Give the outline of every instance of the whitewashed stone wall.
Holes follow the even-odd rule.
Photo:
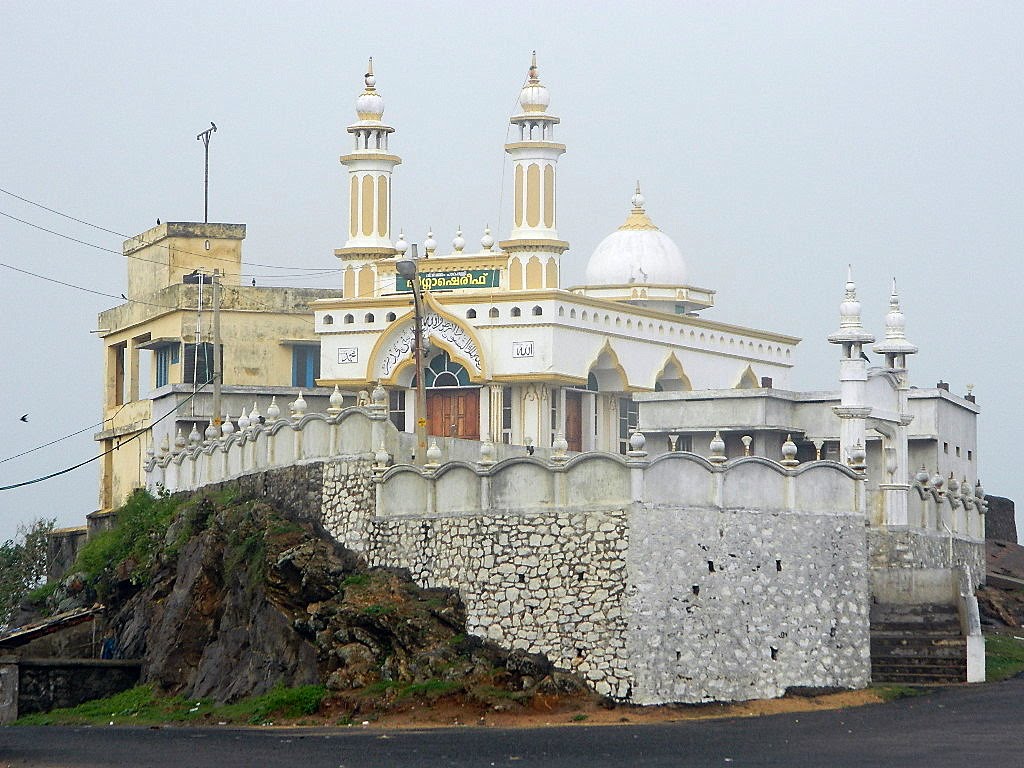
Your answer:
[[[545,654],[558,666],[575,671],[589,679],[598,693],[625,699],[629,696],[631,683],[625,639],[626,627],[622,604],[627,579],[625,552],[628,547],[628,527],[624,510],[604,510],[496,515],[407,516],[374,520],[366,556],[371,565],[408,567],[420,585],[458,587],[468,612],[467,631],[507,647]]]
[[[370,533],[375,510],[375,480],[372,468],[372,463],[369,459],[353,456],[339,458],[324,462],[321,521],[328,533],[348,548],[361,553],[368,553],[370,545]]]
[[[868,620],[870,600],[866,571],[866,545],[863,518],[853,514],[763,512],[755,509],[685,509],[643,506],[633,514],[628,564],[630,579],[628,650],[635,681],[631,700],[639,704],[769,698],[783,695],[788,687],[859,688],[870,683]]]
[[[983,540],[971,540],[933,531],[924,531],[912,529],[898,530],[869,529],[868,534],[871,569],[953,569],[964,568],[969,573],[974,585],[985,584],[986,563],[985,558],[985,544]]]
[[[328,462],[324,472],[324,520],[328,530],[347,546],[362,552],[370,565],[408,568],[420,585],[458,588],[468,610],[468,631],[507,646],[546,654],[555,664],[584,675],[599,693],[639,703],[739,700],[782,695],[788,687],[863,687],[869,680],[867,552],[861,481],[841,467],[817,464],[790,471],[764,459],[742,459],[722,468],[695,457],[670,456],[649,463],[604,455],[580,458],[549,468],[534,459],[511,460],[489,468],[454,463],[431,473],[404,467],[378,471],[381,484],[374,507],[360,461]]]

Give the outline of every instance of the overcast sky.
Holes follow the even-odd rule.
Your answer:
[[[459,225],[473,244],[489,222],[500,239],[509,233],[510,179],[503,150],[507,125],[534,48],[567,149],[559,164],[559,234],[572,245],[563,262],[563,285],[581,283],[587,258],[599,241],[624,221],[635,181],[640,178],[651,218],[680,245],[695,285],[719,291],[707,317],[801,336],[793,388],[836,389],[838,352],[824,340],[836,327],[847,263],[853,264],[868,329],[881,336],[891,276],[898,279],[910,339],[922,349],[911,361],[911,384],[929,388],[942,378],[960,395],[973,383],[981,410],[978,459],[986,491],[1024,500],[1019,460],[1022,266],[1024,247],[1024,62],[1024,5],[1018,2],[960,3],[488,3],[305,3],[44,3],[0,1],[0,115],[0,188],[126,236],[163,221],[201,221],[203,156],[196,134],[214,121],[220,127],[211,144],[210,221],[246,223],[245,260],[292,269],[249,268],[261,284],[337,286],[336,274],[313,283],[295,271],[336,267],[332,250],[344,243],[348,194],[341,165],[367,58],[372,54],[395,150],[403,159],[394,176],[394,229],[421,243],[429,226],[447,244]],[[122,302],[0,267],[0,461],[82,429],[79,436],[0,464],[0,486],[25,481],[89,459],[101,414],[102,344],[91,334],[98,312]],[[87,227],[0,193],[0,263],[115,297],[127,287],[120,237]],[[47,515],[74,526],[96,507],[98,467],[95,462],[61,477],[0,494],[0,541],[12,535],[18,522]],[[9,215],[101,247],[94,248],[30,227]]]

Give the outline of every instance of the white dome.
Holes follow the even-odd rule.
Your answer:
[[[550,97],[547,88],[540,82],[536,60],[536,52],[534,51],[530,68],[529,67],[527,82],[523,87],[520,94],[519,102],[525,113],[541,113],[545,112],[550,103]]]
[[[591,256],[586,269],[586,285],[625,285],[630,284],[671,285],[675,286],[686,285],[687,269],[685,261],[680,251],[673,241],[653,224],[643,209],[643,199],[638,186],[631,214],[620,228],[602,240]]]
[[[368,70],[364,77],[365,90],[356,98],[356,112],[361,121],[379,121],[384,111],[384,101],[375,88],[376,79],[373,73],[372,56],[368,64]]]

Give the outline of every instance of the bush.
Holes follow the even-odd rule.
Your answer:
[[[83,572],[96,587],[97,592],[102,599],[110,593],[119,569],[124,568],[124,575],[134,585],[142,584],[149,576],[157,554],[165,540],[168,528],[183,501],[179,498],[163,495],[155,497],[143,489],[138,489],[115,514],[115,528],[92,537],[80,551],[73,570]]]

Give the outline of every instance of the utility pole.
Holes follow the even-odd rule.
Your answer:
[[[205,157],[204,190],[204,223],[208,223],[208,200],[209,178],[209,146],[212,133],[217,131],[217,126],[211,121],[211,127],[198,134],[196,138],[204,143]]]
[[[221,407],[221,381],[222,377],[221,364],[220,312],[221,290],[219,268],[212,274],[212,293],[213,315],[212,327],[213,345],[213,370],[212,393],[212,406],[211,421],[219,430],[223,421]]]

